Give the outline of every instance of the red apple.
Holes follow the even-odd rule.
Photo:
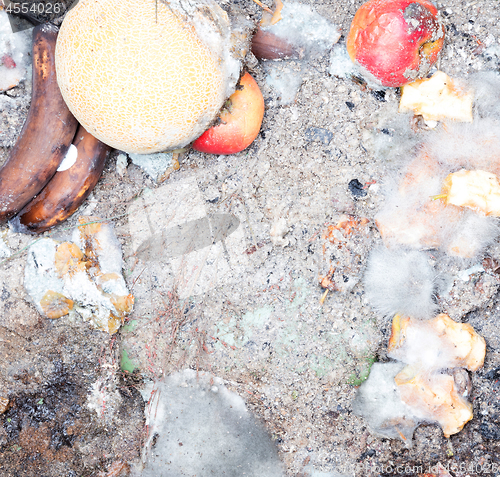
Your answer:
[[[191,146],[198,151],[213,154],[232,154],[242,151],[252,143],[259,133],[264,113],[264,100],[261,91],[252,76],[247,71],[240,80],[239,87],[229,99],[220,116],[220,123],[207,130]]]
[[[353,19],[347,41],[347,51],[352,60],[374,77],[381,86],[397,87],[413,81],[418,78],[425,76],[436,61],[444,41],[444,28],[437,18],[437,8],[428,0],[370,0],[361,6]]]

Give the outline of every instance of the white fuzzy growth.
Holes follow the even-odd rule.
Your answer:
[[[138,154],[129,153],[129,156],[133,163],[145,171],[150,176],[157,181],[173,165],[173,153]],[[118,167],[118,161],[117,163],[117,169]]]
[[[407,364],[417,365],[423,369],[430,370],[436,370],[456,367],[461,364],[457,359],[454,353],[456,347],[437,334],[435,330],[429,326],[427,321],[412,320],[411,325],[406,330],[405,335],[406,337],[401,347],[397,348],[388,354],[389,357],[399,360]]]
[[[30,75],[31,56],[30,58],[32,29],[14,33],[13,34],[7,13],[4,11],[0,11],[0,92],[7,90],[17,85],[22,80]],[[3,55],[9,56],[16,64],[15,68],[8,67],[1,62]]]
[[[379,119],[376,132],[372,137],[374,152],[377,157],[389,164],[393,164],[398,168],[407,164],[409,156],[414,154],[414,150],[420,143],[421,139],[421,135],[417,134],[409,127],[411,119],[411,115],[407,113],[399,113],[396,105],[389,104],[384,112]]]
[[[500,91],[500,74],[496,71],[483,71],[469,76],[468,81],[474,90],[475,94],[475,102],[474,106],[476,116],[482,118],[492,117],[495,118],[500,118],[500,104],[498,91]]]
[[[55,261],[56,251],[59,243],[52,239],[47,238],[36,241],[30,246],[25,270],[24,286],[40,313],[45,314],[39,302],[46,294],[50,290],[61,294],[75,302],[75,308],[85,320],[92,320],[94,327],[103,330],[108,330],[109,320],[112,315],[120,316],[107,293],[122,297],[128,295],[126,283],[122,275],[122,260],[120,244],[115,235],[112,227],[107,224],[102,224],[101,229],[91,237],[93,247],[99,262],[100,273],[95,276],[84,271],[65,273],[61,278],[56,269]],[[77,244],[81,250],[85,250],[85,244],[81,234],[81,229],[77,226],[72,232],[73,242]],[[103,280],[100,279],[106,274],[116,275]]]
[[[96,253],[98,259],[100,271],[104,274],[113,273],[121,275],[122,271],[123,262],[120,243],[117,239],[112,225],[107,223],[101,223],[100,230],[90,237],[93,249]],[[81,227],[76,227],[73,231],[72,236],[72,240],[81,250],[85,250],[86,246],[86,239],[90,238],[84,235]]]
[[[498,158],[500,154],[500,123],[499,119],[492,117],[480,118],[476,116],[473,123],[447,123],[445,128],[441,128],[434,134],[429,134],[426,138],[425,145],[430,155],[445,168],[448,173],[453,172],[462,168],[470,170],[477,169],[485,170],[498,174],[500,170]]]
[[[447,240],[443,240],[443,247],[448,255],[463,258],[474,259],[478,258],[478,256],[485,248],[494,243],[500,231],[498,219],[495,217],[486,217],[469,210],[464,210],[461,220],[451,229]]]
[[[197,373],[191,369],[167,377],[164,381],[156,383],[143,394],[144,398],[149,401],[146,408],[146,416],[149,433],[144,452],[145,468],[135,474],[144,477],[161,477],[187,475],[237,475],[253,477],[280,477],[284,475],[274,445],[264,429],[260,427],[248,411],[242,398],[227,389],[221,380],[207,373]],[[154,448],[150,448],[154,436],[156,441]]]
[[[341,78],[348,78],[352,76],[356,73],[356,69],[355,65],[350,58],[348,54],[346,49],[345,44],[338,44],[331,50],[330,59],[330,64],[329,71],[330,75],[335,76]]]
[[[445,126],[439,126],[432,131],[421,131],[417,134],[411,129],[409,117],[400,115],[388,121],[384,129],[388,134],[377,134],[374,141],[376,155],[385,159],[394,169],[384,183],[385,204],[376,216],[376,221],[385,243],[388,247],[405,246],[417,249],[436,248],[451,256],[477,260],[483,252],[498,237],[498,221],[494,218],[488,218],[464,208],[447,205],[442,199],[432,200],[442,193],[444,180],[448,175],[461,169],[486,171],[500,176],[500,104],[498,93],[500,86],[500,75],[491,72],[474,75],[467,80],[467,88],[475,89],[474,123],[447,122]]]
[[[339,39],[341,35],[339,27],[333,24],[313,10],[310,6],[295,2],[286,1],[281,11],[282,20],[273,25],[262,28],[277,36],[284,39],[296,47],[303,49],[307,52],[309,57],[313,54],[321,54],[332,47]]]
[[[55,254],[58,243],[50,238],[44,238],[33,243],[28,250],[24,280],[24,285],[33,302],[40,313],[44,313],[41,307],[40,301],[49,289],[58,293],[63,293],[64,282],[57,274],[54,267]]]
[[[382,247],[375,250],[370,254],[366,271],[364,277],[365,293],[370,303],[377,312],[384,316],[392,316],[399,314],[421,319],[430,319],[435,315],[436,305],[433,299],[436,273],[428,261],[428,256],[424,252],[402,250],[404,249],[390,250]]]
[[[411,408],[402,401],[397,387],[393,378],[400,372],[404,364],[392,362],[390,363],[376,363],[372,366],[369,377],[358,390],[356,397],[353,403],[353,410],[355,414],[364,418],[369,425],[372,431],[384,437],[393,438],[404,438],[404,442],[409,446],[415,429],[423,419],[421,414],[415,409]]]
[[[301,71],[295,71],[280,64],[269,63],[265,65],[266,77],[266,82],[271,88],[275,90],[280,98],[279,104],[286,105],[293,103],[302,83],[302,75]]]

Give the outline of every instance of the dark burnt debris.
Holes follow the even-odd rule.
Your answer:
[[[111,403],[103,403],[103,411],[109,414],[104,418],[88,406],[88,400],[93,388],[85,374],[85,363],[65,365],[61,360],[54,360],[54,371],[45,383],[32,392],[23,392],[10,396],[8,408],[0,417],[0,473],[1,477],[70,476],[87,477],[108,470],[117,456],[122,456],[124,460],[137,458],[143,427],[142,399],[135,387],[122,382],[115,388],[120,397],[118,405]],[[120,430],[129,436],[125,441],[119,437]]]

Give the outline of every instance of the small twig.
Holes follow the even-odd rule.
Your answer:
[[[320,301],[319,301],[321,305],[323,305],[326,298],[329,292],[329,289],[327,288],[320,299]]]
[[[438,194],[440,195],[430,196],[431,200],[446,199],[448,196],[448,194]]]
[[[260,0],[252,0],[263,9],[269,13],[273,14],[272,10],[261,2]]]

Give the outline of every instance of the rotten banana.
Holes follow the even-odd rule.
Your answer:
[[[94,188],[102,173],[110,147],[106,145],[87,132],[84,127],[80,125],[73,143],[77,151],[76,163],[68,169],[63,171],[58,171],[40,193],[30,202],[24,208],[18,215],[20,224],[32,232],[41,233],[64,221],[76,211]]]
[[[38,194],[53,176],[64,157],[74,137],[78,123],[65,104],[57,84],[55,64],[55,48],[58,31],[57,27],[49,24],[43,24],[34,28],[32,52],[33,66],[33,82],[30,109],[21,133],[7,160],[0,170],[0,224],[13,216]]]

